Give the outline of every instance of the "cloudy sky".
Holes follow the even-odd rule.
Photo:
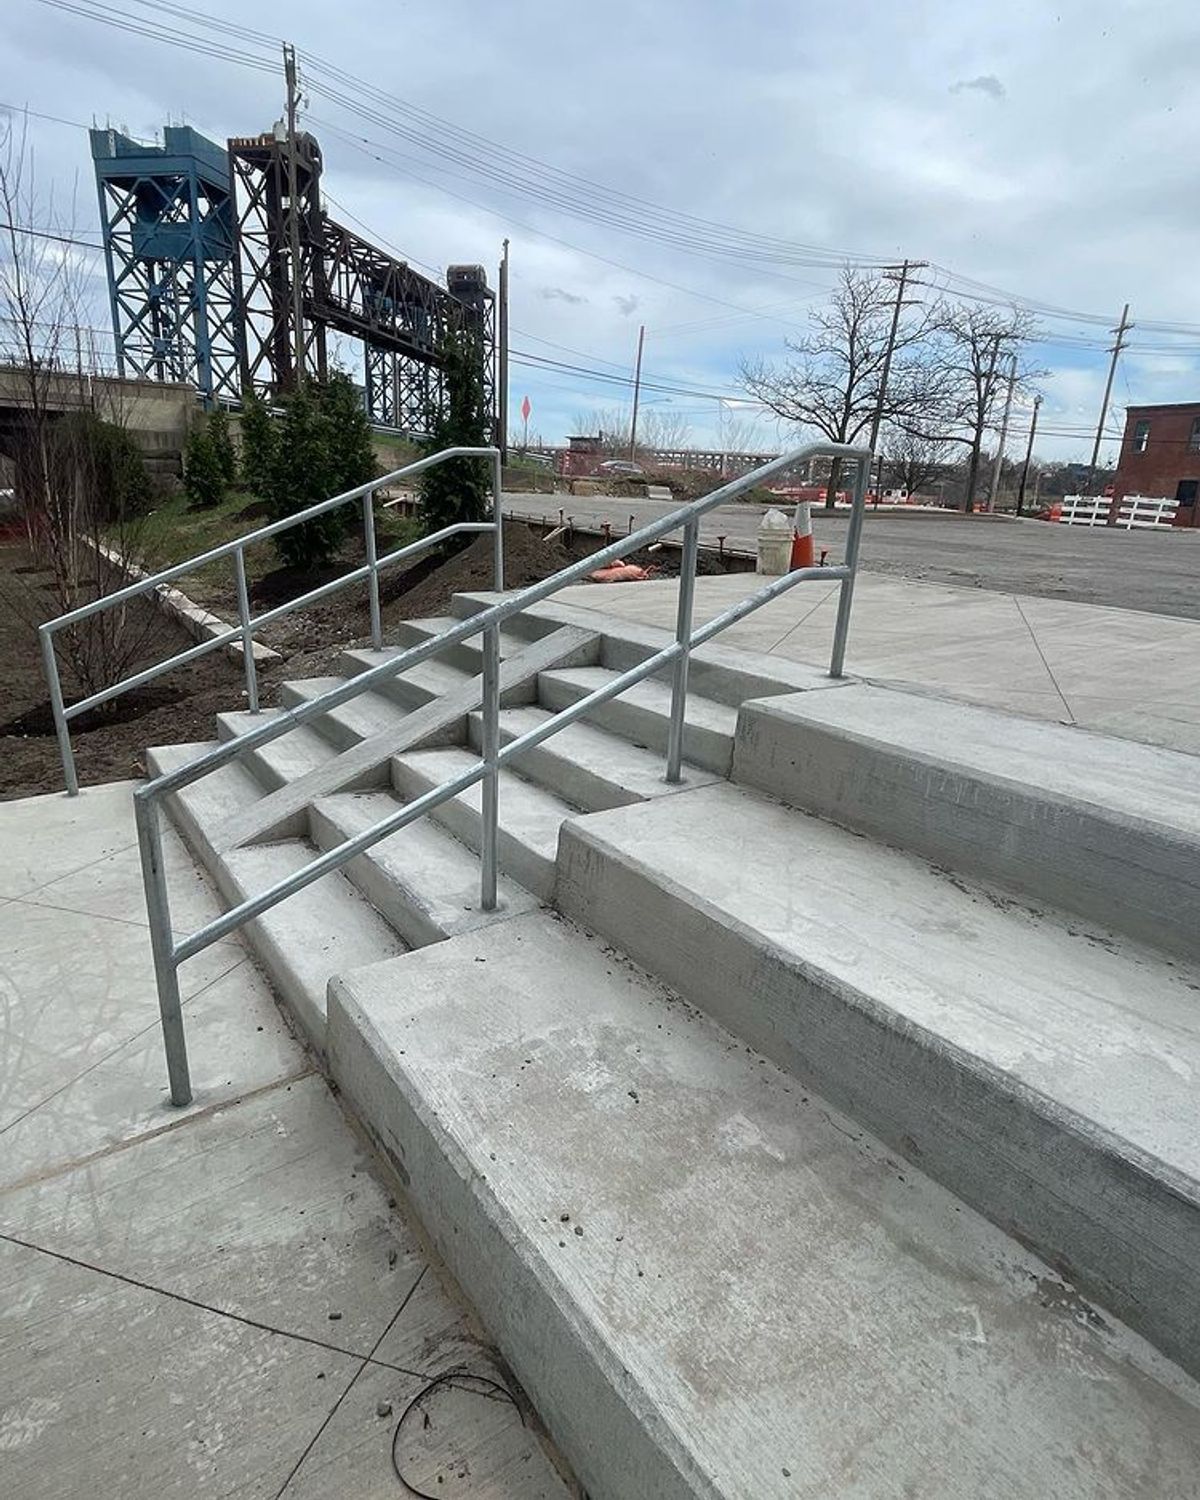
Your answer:
[[[1200,157],[1200,98],[1193,84],[1200,20],[1195,0],[913,1],[845,0],[837,7],[800,0],[684,0],[580,6],[539,0],[356,0],[352,3],[206,0],[207,25],[185,6],[149,0],[102,8],[93,0],[7,0],[0,53],[3,104],[77,122],[119,125],[148,140],[165,122],[185,120],[216,139],[268,129],[283,107],[277,38],[295,42],[308,95],[304,123],[322,140],[331,213],[353,215],[419,266],[498,259],[502,238],[512,239],[513,409],[530,396],[533,431],[555,441],[593,411],[626,405],[638,327],[644,323],[648,406],[687,424],[698,445],[732,439],[767,449],[779,438],[737,387],[741,358],[775,354],[829,289],[840,257],[928,260],[930,286],[1022,298],[1045,309],[1043,456],[1086,458],[1103,384],[1107,331],[1128,299],[1136,326],[1116,381],[1114,430],[1125,403],[1200,398]],[[39,190],[86,235],[99,230],[87,139],[73,124],[29,117]],[[172,27],[234,57],[212,57],[84,18],[91,9],[151,29]]]

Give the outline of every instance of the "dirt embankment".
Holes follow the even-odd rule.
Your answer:
[[[85,785],[144,774],[144,750],[152,744],[209,740],[215,735],[214,714],[245,706],[245,684],[241,664],[216,651],[72,721],[72,738],[80,780]],[[0,690],[0,799],[62,790],[63,780],[36,634],[37,624],[57,613],[48,574],[38,567],[21,544],[0,545],[0,659],[6,664]],[[263,635],[283,658],[259,669],[261,701],[268,706],[281,679],[328,674],[344,646],[365,643],[370,629],[366,586],[357,585],[306,610],[285,617]],[[430,555],[405,571],[384,577],[381,589],[385,638],[400,620],[449,613],[453,593],[491,589],[493,538],[482,533],[467,548],[448,558]],[[510,589],[542,580],[599,546],[595,539],[578,538],[569,549],[560,539],[545,543],[536,530],[516,521],[505,525],[506,583]],[[148,603],[137,601],[131,612],[141,644],[126,668],[126,676],[195,644],[180,627]],[[358,562],[349,556],[324,573],[303,575],[283,568],[263,576],[252,588],[252,607],[258,612],[292,599]],[[63,661],[64,691],[68,704],[86,695]]]

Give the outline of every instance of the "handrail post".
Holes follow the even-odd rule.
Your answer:
[[[374,507],[374,490],[370,490],[363,497],[363,516],[365,556],[370,571],[368,581],[370,608],[370,619],[372,647],[378,651],[383,645]]]
[[[237,596],[242,638],[242,645],[249,712],[255,714],[259,713],[259,705],[256,664],[254,654],[254,644],[253,627],[251,618],[243,547],[239,547],[234,551]]]
[[[866,490],[870,459],[859,460],[858,472],[854,487],[851,516],[849,521],[843,562],[849,573],[841,582],[833,642],[829,676],[840,679],[844,674],[844,661],[865,511]]]
[[[484,911],[494,911],[497,905],[498,829],[498,776],[500,691],[499,684],[500,666],[499,627],[494,625],[484,631],[482,644],[483,660],[481,757],[488,768],[482,782],[481,905]]]
[[[47,678],[52,712],[68,796],[78,796],[79,787],[68,722],[66,718],[56,655],[54,647],[52,626],[44,624],[39,627],[39,636],[45,673]]]
[[[134,795],[134,807],[161,1020],[172,1106],[183,1107],[193,1101],[171,922],[158,806],[156,801]]]
[[[681,559],[680,582],[677,610],[676,640],[679,650],[674,667],[667,756],[666,779],[670,784],[682,781],[682,763],[695,585],[698,556],[699,520],[694,517],[686,524]]]
[[[494,544],[494,568],[495,578],[494,587],[497,592],[504,592],[504,558],[502,480],[502,457],[498,450],[492,458],[493,482],[493,521],[495,529]]]

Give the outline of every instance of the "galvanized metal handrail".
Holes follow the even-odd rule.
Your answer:
[[[382,632],[379,573],[460,533],[494,532],[496,578],[503,579],[501,463],[499,449],[459,446],[430,455],[156,573],[40,625],[40,644],[67,791],[72,796],[78,793],[78,781],[70,735],[69,722],[90,709],[236,641],[241,641],[249,711],[259,712],[257,670],[253,649],[254,638],[262,628],[285,615],[364,580],[368,582],[371,638],[375,650],[382,646]],[[164,590],[170,583],[210,563],[233,556],[240,623],[66,707],[64,703],[53,637],[58,631],[145,594]],[[247,548],[354,501],[362,501],[365,563],[352,571],[256,616],[251,616],[244,555]],[[377,490],[404,478],[414,476],[449,459],[465,457],[489,459],[492,469],[493,513],[490,521],[454,524],[378,557],[373,498]]]
[[[477,783],[483,782],[481,837],[481,907],[493,911],[497,903],[498,770],[603,703],[667,666],[674,667],[665,779],[680,782],[690,655],[693,649],[803,581],[837,581],[841,584],[829,675],[842,676],[864,513],[871,450],[841,444],[817,443],[797,448],[567,567],[344,682],[341,686],[291,709],[140,787],[133,795],[172,1104],[185,1106],[192,1098],[178,980],[179,965],[277,904]],[[174,939],[166,882],[160,807],[163,799],[237,758],[403,672],[439,651],[482,633],[482,753],[475,764],[326,852],[267,889],[243,901],[181,942]],[[506,620],[599,568],[682,527],[684,535],[675,639],[668,645],[502,747],[500,743],[499,630]],[[844,558],[840,566],[804,568],[784,574],[697,629],[692,624],[700,516],[742,492],[805,459],[833,457],[858,463]]]

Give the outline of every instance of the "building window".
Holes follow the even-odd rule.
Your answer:
[[[1190,434],[1188,446],[1191,451],[1200,451],[1200,415],[1193,420]]]
[[[1134,427],[1132,443],[1133,452],[1140,453],[1146,451],[1150,429],[1150,421],[1143,419],[1136,422]],[[1192,435],[1196,433],[1194,427]]]

